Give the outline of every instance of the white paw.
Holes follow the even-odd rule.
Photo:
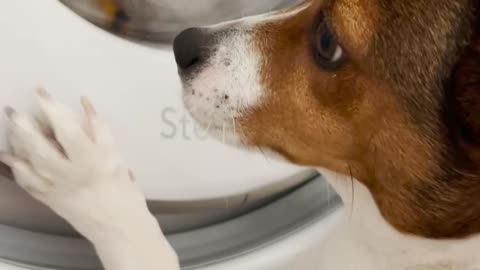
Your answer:
[[[10,142],[13,151],[13,155],[3,155],[0,159],[12,168],[17,183],[34,197],[48,206],[68,221],[81,233],[88,238],[92,238],[127,223],[138,215],[144,215],[148,212],[143,194],[134,182],[128,168],[116,148],[108,127],[99,120],[93,108],[86,99],[81,100],[85,113],[78,114],[66,106],[51,99],[45,91],[38,91],[40,111],[34,118],[30,118],[11,109],[7,109],[10,132]]]

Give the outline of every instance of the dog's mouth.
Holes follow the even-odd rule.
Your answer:
[[[217,131],[226,132],[236,132],[237,126],[237,124],[233,118],[231,122],[225,122],[227,121],[221,122],[215,122],[214,120],[200,119],[190,112],[191,115],[196,122],[202,128],[207,132],[219,132]]]
[[[183,98],[184,106],[195,121],[197,122],[198,126],[204,129],[205,133],[219,140],[228,144],[234,143],[236,145],[243,140],[241,132],[240,122],[245,112],[248,108],[243,105],[246,98],[243,91],[231,91],[233,82],[229,79],[234,78],[215,65],[205,67],[195,74],[189,74],[189,76],[181,76],[183,87]]]
[[[239,124],[238,117],[236,117],[227,113],[200,113],[199,110],[192,106],[189,106],[187,102],[184,102],[187,104],[185,106],[190,115],[199,127],[203,129],[203,133],[225,144],[228,144],[236,146],[243,145],[243,138],[241,130]]]

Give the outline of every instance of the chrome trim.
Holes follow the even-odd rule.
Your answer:
[[[218,224],[199,229],[167,236],[169,240],[177,251],[182,265],[182,269],[195,269],[231,259],[254,251],[258,249],[272,244],[328,216],[341,206],[341,201],[322,176],[318,176],[310,181],[277,200],[247,214]],[[32,232],[0,224],[0,258],[4,261],[31,269],[85,270],[102,269],[91,245],[84,239]]]
[[[189,27],[201,25],[209,25],[246,16],[268,12],[292,6],[303,0],[276,0],[262,1],[240,0],[197,0],[193,2],[189,0],[159,0],[155,1],[135,0],[115,0],[111,2],[116,4],[117,12],[123,14],[120,20],[109,18],[103,12],[99,10],[98,4],[96,0],[59,0],[64,4],[80,16],[84,18],[88,21],[108,31],[133,40],[156,43],[170,43],[177,34],[182,30]]]
[[[201,228],[235,218],[265,205],[281,197],[318,174],[315,170],[304,170],[279,180],[274,183],[243,193],[222,197],[204,200],[178,201],[148,200],[148,205],[151,212],[161,224],[163,232],[167,234],[176,234]],[[0,177],[0,224],[6,225],[17,228],[40,233],[73,237],[77,237],[78,233],[64,220],[44,205],[38,202],[25,192],[14,182]]]

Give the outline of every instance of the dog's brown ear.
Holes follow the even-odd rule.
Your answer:
[[[454,102],[450,106],[452,107],[454,116],[453,123],[456,128],[455,136],[459,139],[459,146],[464,148],[465,152],[472,158],[480,162],[480,21],[476,15],[474,34],[470,44],[465,49],[463,54],[456,66],[453,76],[452,92],[448,93],[449,102]]]

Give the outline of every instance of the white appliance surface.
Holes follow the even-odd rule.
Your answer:
[[[107,33],[76,15],[57,0],[16,0],[3,3],[0,14],[0,107],[9,105],[28,111],[32,106],[34,89],[38,86],[44,87],[57,99],[79,107],[77,101],[81,94],[90,97],[100,114],[110,125],[125,156],[150,199],[173,200],[185,200],[208,199],[244,193],[285,178],[299,171],[297,167],[269,160],[258,153],[246,153],[206,138],[204,133],[196,127],[183,108],[181,98],[181,88],[171,48],[157,49],[131,42]],[[6,149],[4,133],[0,132],[0,149]],[[4,131],[4,121],[0,121],[0,131]]]

